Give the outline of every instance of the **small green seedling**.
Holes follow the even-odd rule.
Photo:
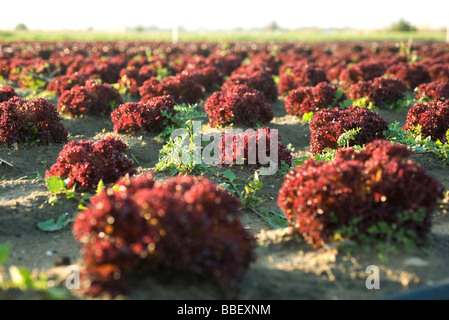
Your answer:
[[[283,213],[279,213],[273,210],[270,210],[261,206],[266,200],[256,195],[263,185],[259,178],[258,170],[249,180],[249,184],[245,185],[242,191],[238,190],[240,185],[235,182],[239,179],[232,170],[227,170],[222,174],[226,181],[218,186],[227,190],[238,198],[241,202],[244,208],[253,211],[258,215],[274,229],[285,228],[287,225],[287,221]]]
[[[37,228],[42,231],[47,232],[53,232],[58,231],[62,229],[69,224],[74,221],[75,218],[70,216],[67,214],[61,214],[56,220],[52,218],[48,220],[40,222],[37,223]]]

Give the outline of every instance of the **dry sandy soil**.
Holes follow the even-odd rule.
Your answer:
[[[413,254],[401,253],[391,256],[387,262],[379,260],[374,250],[370,253],[346,254],[334,246],[316,250],[297,237],[291,236],[284,230],[274,230],[253,212],[241,211],[241,219],[258,240],[257,259],[249,268],[239,287],[231,292],[225,292],[207,280],[189,275],[172,274],[168,271],[162,274],[150,275],[137,279],[133,289],[125,299],[301,299],[367,299],[387,297],[392,294],[419,287],[438,283],[449,278],[449,217],[446,198],[434,214],[432,231],[426,248],[430,251],[430,255],[419,252]],[[51,194],[47,189],[43,177],[46,171],[55,161],[63,145],[33,146],[20,144],[16,147],[0,147],[0,157],[13,164],[14,169],[4,164],[0,166],[0,244],[8,242],[12,245],[12,254],[5,266],[13,265],[22,266],[49,274],[62,284],[67,274],[67,265],[80,263],[80,244],[73,239],[70,225],[57,232],[43,232],[37,229],[36,223],[65,214],[74,215],[77,210],[77,202],[70,199],[62,199],[53,206],[47,202]],[[275,119],[268,125],[279,130],[283,143],[290,143],[298,150],[305,150],[309,143],[309,126],[301,124],[299,120],[286,114],[282,100],[273,104]],[[129,145],[129,155],[136,163],[140,172],[152,171],[158,160],[158,152],[161,147],[151,134],[136,137],[114,134]],[[71,135],[71,139],[86,139],[98,140],[112,131],[112,122],[106,118],[87,117],[80,119],[64,119],[63,122]],[[449,189],[449,168],[430,155],[418,155],[413,158],[426,168]],[[281,175],[262,176],[263,192],[268,207],[276,208],[277,193],[282,183]],[[364,284],[367,278],[366,267],[370,265],[377,265],[380,269],[380,290],[368,290]],[[44,297],[36,293],[11,290],[7,292],[0,291],[0,299],[32,299]],[[397,120],[404,124],[406,112],[385,111],[380,114],[389,122]],[[217,183],[222,182],[222,168],[216,168],[216,172],[210,172],[205,175]],[[252,175],[252,170],[248,168],[232,168],[242,180]],[[73,290],[73,298],[90,299]],[[156,174],[162,180],[168,175]],[[419,258],[418,263],[412,263],[414,257]]]

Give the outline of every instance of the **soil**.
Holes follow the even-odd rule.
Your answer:
[[[240,219],[258,240],[257,260],[251,264],[239,287],[232,291],[224,291],[208,280],[189,275],[174,274],[169,271],[155,275],[148,275],[137,278],[129,295],[119,298],[130,299],[265,299],[269,300],[288,299],[366,299],[381,298],[410,289],[442,282],[449,278],[449,219],[447,198],[434,214],[432,231],[426,248],[430,253],[416,252],[412,254],[402,252],[390,256],[387,261],[379,259],[376,251],[349,254],[332,245],[316,250],[298,237],[290,235],[287,229],[273,229],[254,212],[242,210]],[[76,200],[60,198],[56,204],[50,205],[48,201],[51,194],[47,189],[44,180],[45,172],[55,161],[63,145],[36,146],[20,144],[14,147],[0,147],[0,157],[15,166],[0,165],[0,243],[9,243],[12,247],[12,253],[5,265],[5,269],[12,265],[23,266],[37,272],[44,272],[62,286],[67,275],[67,266],[81,264],[80,245],[73,237],[70,225],[56,232],[43,232],[36,227],[36,223],[65,214],[73,216],[77,211],[78,204]],[[97,140],[110,134],[118,137],[128,145],[130,158],[137,164],[139,173],[154,170],[162,144],[151,133],[139,137],[112,133],[112,123],[108,118],[85,117],[74,119],[64,119],[63,122],[73,139]],[[268,126],[279,130],[283,143],[291,143],[296,150],[295,157],[304,154],[309,144],[309,129],[298,118],[286,114],[282,100],[272,104],[276,116]],[[412,157],[433,175],[438,177],[447,190],[449,186],[449,169],[430,154]],[[264,187],[262,191],[266,207],[279,210],[276,203],[278,191],[282,183],[282,175],[261,176]],[[367,290],[365,283],[368,276],[365,269],[370,265],[378,265],[380,270],[380,290]],[[35,299],[44,298],[41,293],[10,290],[0,292],[0,299]],[[406,112],[380,111],[381,115],[390,123],[396,121],[404,125]],[[243,182],[253,174],[253,169],[234,166],[232,169]],[[213,168],[206,176],[217,183],[223,182],[222,175],[224,168]],[[91,299],[75,290],[71,290],[72,298]],[[156,173],[157,179],[166,179],[168,174]]]

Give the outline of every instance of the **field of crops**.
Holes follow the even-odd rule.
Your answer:
[[[187,42],[99,41],[83,42],[0,42],[0,299],[104,298],[155,299],[356,299],[384,298],[411,289],[438,284],[449,278],[449,216],[447,209],[449,182],[449,44],[436,41],[398,42],[391,41],[335,42]]]
[[[361,31],[357,30],[312,30],[299,30],[295,31],[279,30],[270,32],[262,31],[210,31],[198,32],[178,31],[178,37],[179,41],[186,42],[237,42],[245,41],[266,42],[313,42],[336,41],[407,41],[411,40],[416,41],[445,41],[446,37],[446,30],[435,30],[410,32],[370,30]],[[77,31],[65,30],[59,31],[9,30],[0,30],[0,41],[41,41],[45,42],[58,41],[78,41],[81,39],[84,41],[148,41],[149,38],[154,42],[171,42],[173,35],[171,30],[109,32],[103,31]]]

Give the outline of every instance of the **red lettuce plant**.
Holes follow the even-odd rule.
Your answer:
[[[387,106],[391,106],[399,100],[404,98],[407,90],[405,86],[400,79],[389,79],[380,77],[369,81],[361,81],[350,86],[349,91],[349,97],[354,100],[365,98],[370,102],[376,107],[381,108],[386,108]]]
[[[21,112],[22,106],[26,104],[26,101],[18,97],[14,97],[4,102],[0,103],[0,139],[7,144],[10,145],[16,142],[26,141],[26,124],[25,115]]]
[[[206,66],[202,68],[186,69],[184,73],[191,75],[200,85],[204,87],[206,91],[211,92],[218,88],[222,85],[224,80],[222,75],[220,71],[216,67],[212,66]]]
[[[129,77],[125,75],[119,79],[117,83],[118,85],[118,89],[121,94],[125,94],[128,95],[133,98],[137,98],[140,96],[139,94],[137,81],[133,78],[129,78]]]
[[[290,91],[299,87],[311,86],[315,86],[322,82],[329,82],[326,76],[325,70],[315,64],[303,62],[303,61],[291,64],[286,64],[281,67],[279,75],[279,94],[283,96],[287,95]]]
[[[151,173],[131,179],[127,178],[121,179],[113,189],[104,190],[90,200],[90,206],[76,217],[72,230],[77,240],[83,243],[81,250],[85,264],[80,276],[90,283],[85,289],[90,294],[95,295],[106,291],[114,296],[129,290],[133,274],[152,273],[163,270],[170,270],[174,272],[187,272],[210,278],[223,287],[236,286],[254,257],[255,240],[238,219],[238,211],[241,204],[238,200],[203,177],[197,179],[192,176],[179,176],[163,181],[155,181]]]
[[[159,97],[155,97],[145,102],[127,103],[121,105],[111,113],[111,118],[114,124],[113,128],[115,132],[161,132],[165,127],[164,121],[169,120],[161,114],[162,110],[172,114],[175,113],[174,107],[176,103],[170,96],[161,96]]]
[[[346,99],[346,95],[343,93],[337,99],[337,91],[339,87],[323,82],[314,87],[300,87],[291,91],[285,100],[285,107],[287,112],[292,115],[297,115],[301,116],[310,112],[315,112],[322,108],[333,107],[337,106],[338,104]]]
[[[316,154],[320,153],[328,149],[334,149],[338,148],[338,140],[341,135],[350,130],[360,128],[360,131],[356,134],[355,139],[350,141],[350,145],[362,145],[384,137],[383,133],[388,127],[387,122],[378,114],[368,109],[355,106],[351,106],[347,109],[341,110],[337,108],[331,109],[322,109],[315,113],[309,125],[311,134],[311,137],[309,149],[311,153]]]
[[[120,73],[121,69],[125,66],[124,62],[121,58],[113,57],[107,58],[105,61],[97,57],[85,57],[78,55],[73,59],[72,63],[68,66],[66,71],[66,75],[77,73],[82,74],[92,79],[101,79],[105,83],[115,83],[120,77]]]
[[[0,76],[8,79],[10,71],[10,66],[9,59],[1,59],[0,57]]]
[[[406,123],[403,128],[405,130],[420,135],[424,138],[429,136],[434,140],[446,141],[446,134],[449,129],[449,101],[443,101],[435,100],[426,104],[422,103],[418,103],[411,108],[409,110],[407,114]]]
[[[154,97],[166,95],[170,95],[178,103],[194,104],[199,102],[204,96],[203,89],[201,85],[197,82],[193,76],[183,73],[179,73],[174,76],[170,76],[165,78],[160,81],[153,77],[145,81],[141,87],[139,87],[139,92],[142,97],[140,101],[144,102]]]
[[[31,142],[40,144],[61,143],[67,141],[67,130],[63,125],[55,106],[46,100],[40,98],[35,100],[26,101],[19,97],[14,97],[4,102],[0,103],[0,140],[10,145],[16,142]]]
[[[377,237],[373,230],[381,223],[385,223],[389,226],[395,226],[397,231],[402,229],[405,235],[413,234],[418,245],[424,243],[425,236],[430,232],[432,213],[444,189],[438,180],[432,176],[423,168],[408,158],[412,153],[406,146],[393,144],[384,140],[376,140],[366,145],[365,149],[358,152],[349,147],[338,151],[334,160],[329,162],[308,160],[302,165],[295,167],[286,175],[278,196],[278,203],[289,221],[308,242],[318,247],[332,239],[335,232],[357,221],[358,232],[351,236],[355,241],[363,237]],[[422,209],[425,215],[418,220],[411,217],[420,214]]]
[[[259,158],[259,143],[263,140],[265,151],[263,155],[269,159],[273,152],[277,152],[278,165],[286,164],[290,166],[292,161],[291,151],[283,144],[281,144],[281,138],[278,133],[278,141],[276,150],[271,150],[271,129],[268,127],[264,127],[255,131],[250,128],[241,134],[236,134],[233,132],[223,135],[221,145],[218,147],[222,165],[241,164],[251,164],[258,168],[262,165]],[[250,163],[250,159],[254,159],[254,163]],[[238,163],[239,159],[243,160],[242,163]]]
[[[88,80],[83,87],[78,85],[67,91],[63,92],[58,102],[58,110],[62,113],[73,117],[85,115],[108,115],[118,106],[122,103],[122,99],[118,91],[109,84],[101,84],[94,81]]]
[[[126,67],[128,68],[123,68],[120,72],[120,78],[117,82],[119,86],[119,91],[132,97],[140,97],[138,88],[143,85],[145,81],[157,76],[157,73],[152,66],[146,65],[141,67],[131,66]]]
[[[119,74],[120,78],[122,78],[126,76],[127,78],[131,78],[136,80],[138,77],[139,72],[140,68],[135,66],[128,66],[128,67],[121,69]],[[156,77],[156,74],[152,74],[148,79],[144,79],[147,80],[155,75]]]
[[[68,69],[66,74],[71,74],[77,72],[86,76],[93,79],[101,79],[105,83],[115,83],[120,77],[120,73],[121,67],[118,63],[103,61],[94,57],[94,59],[89,59],[83,63],[80,64],[78,69]]]
[[[46,90],[49,91],[53,92],[59,95],[61,95],[64,91],[72,89],[74,86],[79,85],[84,85],[87,79],[89,79],[84,75],[80,75],[82,74],[75,73],[75,74],[59,76],[50,81],[47,85]]]
[[[57,161],[46,173],[46,178],[53,177],[59,177],[65,180],[68,179],[67,188],[72,188],[74,185],[76,189],[87,188],[96,188],[101,179],[105,184],[116,182],[120,178],[128,174],[132,175],[136,173],[133,162],[123,153],[127,150],[126,144],[114,137],[106,137],[94,143],[93,141],[72,141],[65,145],[63,149],[58,156]]]
[[[277,55],[266,52],[261,52],[254,54],[251,58],[251,63],[254,64],[263,64],[268,66],[273,74],[277,74],[282,63],[280,59]]]
[[[205,110],[209,118],[209,123],[211,127],[215,127],[218,125],[234,124],[247,125],[251,126],[257,121],[265,123],[271,121],[273,118],[273,114],[271,106],[266,102],[263,94],[255,89],[252,89],[245,85],[236,85],[226,90],[213,93],[207,100],[205,104]]]
[[[78,73],[80,73],[80,71],[83,67],[84,66],[89,65],[93,65],[93,60],[80,54],[77,55],[73,57],[73,58],[68,65],[67,65],[65,74],[68,75]],[[90,75],[85,75],[88,76]]]
[[[212,65],[216,67],[223,75],[229,75],[242,64],[242,57],[239,55],[235,53],[230,52],[224,55],[220,53],[215,53],[209,56],[206,60],[208,65]]]
[[[96,62],[96,69],[100,79],[105,83],[116,83],[119,78],[120,78],[119,74],[122,67],[117,61],[110,60],[108,61],[102,61]]]
[[[137,82],[140,87],[143,83],[145,81],[149,79],[154,76],[157,76],[157,70],[155,70],[155,67],[150,65],[144,65],[138,69],[138,73],[136,79]]]
[[[427,83],[424,83],[418,86],[415,91],[416,91],[416,99],[422,99],[426,98],[432,100],[445,100],[449,99],[449,82],[431,82]]]
[[[413,90],[419,85],[423,83],[431,82],[431,78],[429,72],[425,66],[420,64],[407,64],[404,63],[400,64],[395,64],[391,66],[387,69],[386,74],[391,74],[393,78],[397,78],[401,80],[405,85],[408,90]]]
[[[384,74],[385,70],[384,66],[378,62],[367,60],[369,61],[364,61],[353,64],[340,72],[339,77],[340,83],[345,89],[352,85],[360,81],[365,81],[372,80],[375,78],[380,77]]]
[[[249,87],[257,90],[264,94],[266,101],[277,101],[277,89],[271,73],[270,68],[265,65],[259,64],[250,64],[248,65],[244,65],[233,71],[230,76],[221,87],[222,91],[228,89],[235,85],[243,84]]]
[[[7,86],[9,87],[1,87],[0,90],[0,103],[8,100],[12,98],[13,97],[17,96],[17,95],[13,87],[11,86]]]
[[[93,81],[86,81],[85,87],[89,90],[93,100],[96,105],[96,110],[104,110],[101,114],[108,114],[122,103],[122,99],[118,91],[109,84],[107,83],[103,84]]]
[[[335,63],[330,67],[326,70],[326,74],[328,78],[331,82],[338,82],[339,80],[340,73],[347,68],[346,65],[346,63],[340,61],[340,62]]]
[[[432,81],[445,82],[449,82],[449,63],[436,63],[428,66],[428,68],[430,75]],[[429,82],[431,81],[426,81]]]

